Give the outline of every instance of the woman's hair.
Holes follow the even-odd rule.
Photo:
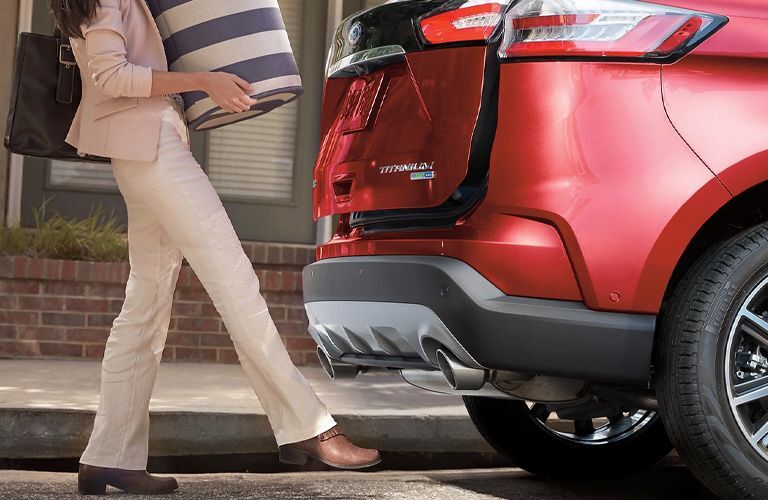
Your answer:
[[[49,0],[49,8],[56,24],[64,37],[83,38],[80,28],[81,24],[85,22],[89,22],[96,14],[96,10],[100,5],[100,0]]]

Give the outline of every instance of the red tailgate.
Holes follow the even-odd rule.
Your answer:
[[[449,198],[466,176],[471,142],[480,107],[486,52],[486,47],[464,47],[410,53],[403,62],[384,67],[364,76],[330,79],[326,82],[322,121],[322,141],[315,169],[314,217],[363,211],[409,208],[425,208],[439,205]]]

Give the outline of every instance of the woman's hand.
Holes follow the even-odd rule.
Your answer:
[[[251,92],[251,85],[246,81],[235,74],[219,71],[200,73],[202,90],[206,92],[217,105],[226,111],[234,113],[245,111],[249,109],[252,105],[256,104],[257,100],[250,97],[246,92]]]

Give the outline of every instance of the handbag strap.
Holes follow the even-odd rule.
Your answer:
[[[77,65],[69,40],[64,38],[58,26],[59,25],[55,25],[53,35],[57,42],[58,76],[56,94],[56,101],[63,104],[72,104],[76,83],[75,74],[77,70]]]

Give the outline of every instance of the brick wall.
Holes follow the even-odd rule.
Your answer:
[[[102,359],[106,339],[113,321],[121,309],[129,267],[128,263],[111,263],[8,256],[0,256],[0,357],[22,358],[37,357]],[[272,316],[295,364],[316,364],[315,344],[307,332],[307,322],[301,295],[301,269],[315,257],[310,246],[243,242],[243,246],[253,263]],[[185,260],[180,272],[175,293],[164,360],[196,361],[235,363],[237,358],[224,324],[199,280]]]

